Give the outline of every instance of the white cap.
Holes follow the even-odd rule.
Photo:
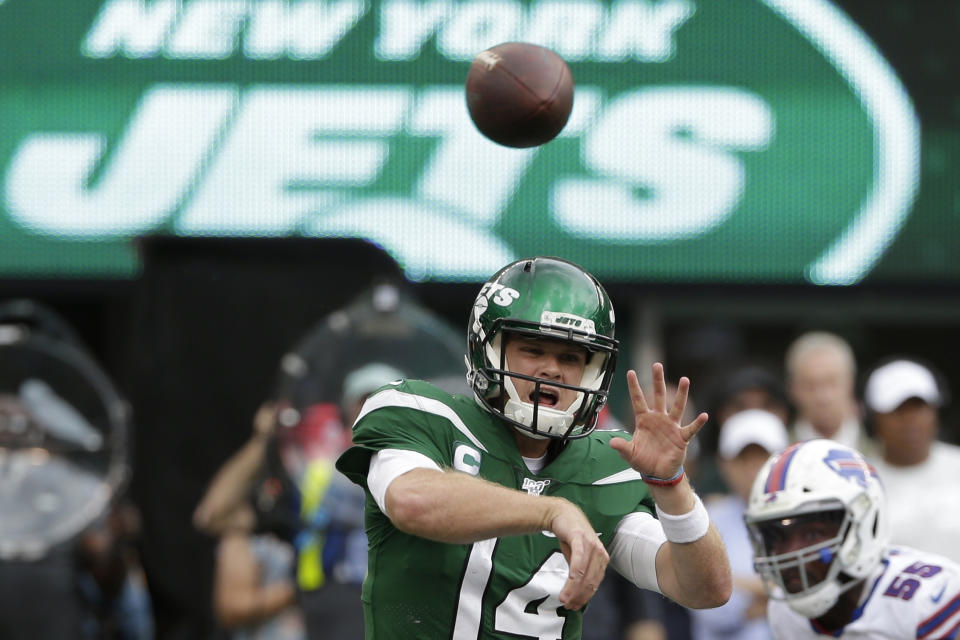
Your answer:
[[[751,444],[759,445],[769,453],[778,452],[788,446],[789,442],[786,428],[782,420],[770,412],[760,409],[749,409],[737,413],[728,418],[721,427],[719,437],[718,452],[723,459],[733,459],[745,448]]]
[[[404,378],[404,374],[398,369],[386,363],[374,362],[365,365],[349,373],[344,379],[343,386],[342,400],[346,406],[360,400],[366,395],[386,384]]]
[[[935,379],[931,371],[916,362],[905,360],[896,360],[880,367],[871,374],[866,384],[864,398],[867,405],[871,410],[882,413],[892,412],[905,401],[911,398],[918,398],[932,406],[939,407],[942,403],[942,397]]]

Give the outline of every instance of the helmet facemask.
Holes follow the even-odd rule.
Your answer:
[[[842,593],[856,585],[857,581],[842,573],[844,564],[839,560],[851,529],[852,517],[838,502],[833,509],[827,506],[807,514],[748,524],[755,551],[755,568],[760,575],[771,598],[785,600],[795,611],[809,618],[816,618],[827,612],[837,601]],[[789,537],[791,531],[816,524],[832,530],[830,535],[799,549],[780,553],[773,552],[777,541]]]
[[[476,372],[486,380],[487,392],[477,396],[481,404],[517,428],[538,439],[554,438],[567,439],[586,436],[594,429],[600,410],[607,400],[610,381],[615,365],[615,341],[611,340],[606,344],[594,344],[598,337],[585,331],[546,328],[540,325],[523,326],[524,323],[513,321],[506,330],[503,322],[496,322],[492,331],[484,340],[482,347],[488,366]],[[512,372],[506,356],[505,342],[508,338],[505,333],[560,341],[574,344],[587,350],[587,361],[579,384],[569,384]],[[542,386],[576,391],[576,397],[567,409],[552,408],[539,403]],[[520,397],[513,380],[520,379],[535,383],[531,401]]]

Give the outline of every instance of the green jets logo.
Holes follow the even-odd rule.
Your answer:
[[[0,275],[53,274],[76,268],[99,274],[131,274],[137,269],[127,243],[138,235],[363,237],[385,248],[414,280],[477,281],[520,256],[550,254],[577,261],[602,278],[702,281],[853,283],[864,277],[896,237],[912,207],[919,179],[917,118],[900,82],[867,37],[829,0],[504,0],[313,0],[226,2],[218,0],[100,0],[64,12],[60,0],[30,0],[0,4],[0,41],[16,49],[0,59],[0,114],[5,126],[0,151]],[[462,80],[475,52],[512,39],[549,46],[569,62],[577,85],[572,117],[558,140],[523,151],[496,146],[477,133],[466,112]],[[510,303],[501,291],[491,304]]]

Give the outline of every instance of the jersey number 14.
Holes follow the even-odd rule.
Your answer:
[[[556,612],[562,605],[557,597],[567,579],[569,569],[565,557],[558,551],[549,556],[526,583],[511,590],[494,612],[494,630],[523,637],[536,638],[540,640],[561,640],[565,618]],[[477,542],[472,545],[463,580],[460,587],[456,620],[452,640],[477,640],[479,633],[483,609],[482,600],[493,569],[493,555],[497,542],[496,538]],[[531,603],[538,603],[534,609],[530,608]]]

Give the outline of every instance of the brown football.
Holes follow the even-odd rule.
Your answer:
[[[492,141],[509,147],[526,148],[543,144],[555,138],[567,123],[572,108],[574,84],[569,67],[561,57],[549,49],[535,44],[519,42],[507,42],[478,53],[472,63],[466,79],[466,100],[470,117],[480,132]]]

